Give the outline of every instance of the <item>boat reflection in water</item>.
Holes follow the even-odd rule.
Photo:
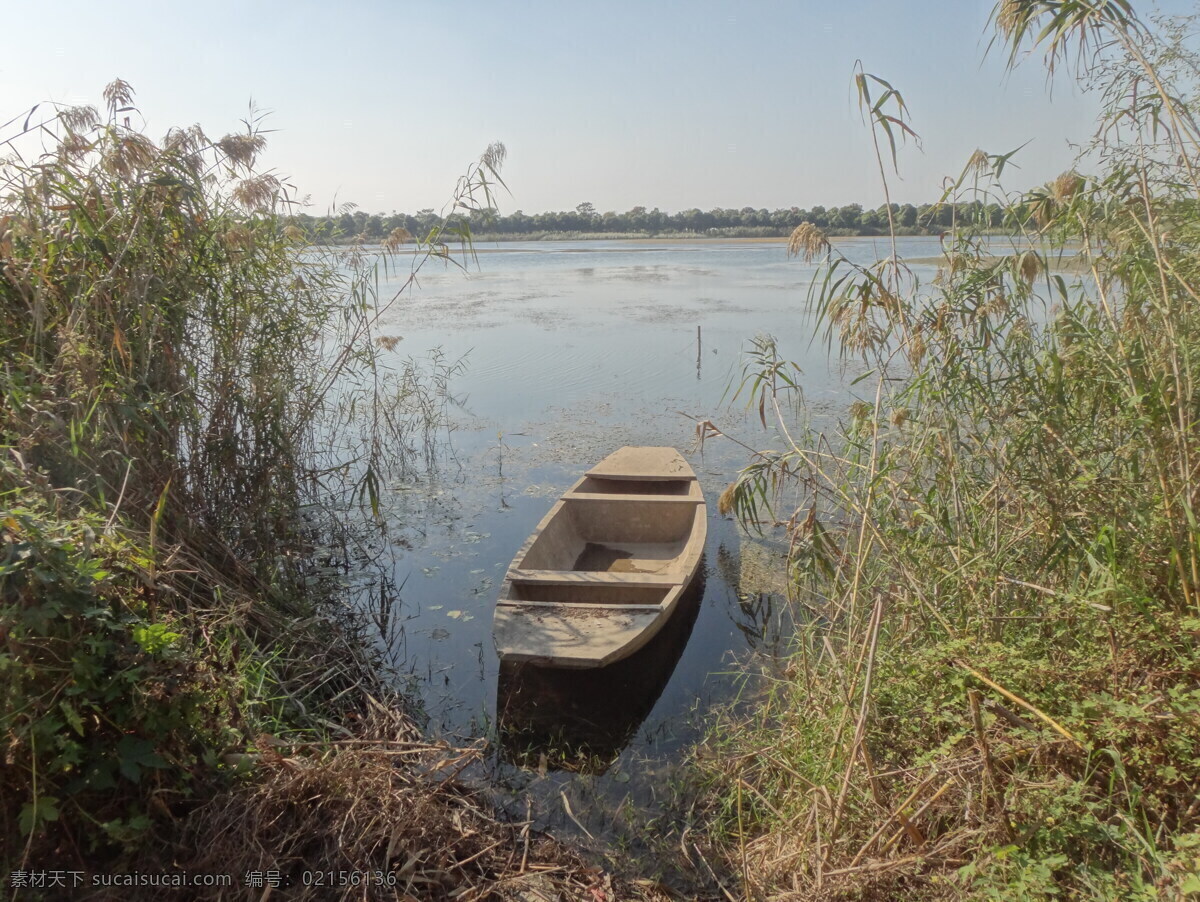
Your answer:
[[[605,773],[636,733],[669,682],[691,634],[704,592],[704,565],[702,560],[696,576],[685,590],[672,616],[646,645],[628,657],[600,668],[576,669],[546,667],[524,663],[501,662],[497,690],[498,744],[502,761],[524,768],[572,771],[597,775]]]

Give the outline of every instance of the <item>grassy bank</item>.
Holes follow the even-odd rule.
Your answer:
[[[289,898],[518,898],[532,890],[592,900],[611,883],[526,825],[502,823],[454,778],[480,751],[423,741],[403,700],[380,679],[346,600],[342,579],[356,566],[355,532],[370,525],[386,479],[422,456],[424,430],[439,427],[437,387],[381,367],[375,350],[395,343],[375,327],[386,302],[373,294],[373,263],[305,246],[284,218],[292,207],[281,181],[254,168],[264,140],[254,127],[213,142],[197,128],[173,131],[157,142],[125,125],[133,90],[117,81],[105,93],[107,111],[72,107],[15,119],[4,138],[12,154],[0,170],[0,731],[0,858],[8,887],[21,898],[161,898],[157,887],[104,884],[112,875],[193,872],[228,877],[224,886],[178,890],[180,898],[260,898],[281,880]],[[455,201],[470,210],[472,192],[485,199],[503,154],[497,145],[466,173]],[[304,879],[304,872],[367,873],[366,884]],[[80,875],[81,885],[46,883],[50,870]]]
[[[996,9],[997,40],[1016,56],[1032,41],[1107,99],[1091,160],[1101,162],[1095,176],[1069,173],[1014,203],[1000,187],[1007,156],[976,152],[950,195],[1001,198],[1034,250],[993,258],[970,221],[959,222],[936,283],[924,285],[894,256],[868,268],[852,264],[810,226],[793,234],[792,251],[826,262],[811,298],[830,346],[874,366],[836,435],[792,435],[782,448],[761,452],[721,501],[748,524],[784,519],[791,537],[794,592],[809,622],[755,717],[718,727],[698,761],[711,790],[711,838],[749,899],[1175,899],[1200,892],[1200,534],[1196,519],[1200,400],[1200,138],[1190,114],[1196,89],[1185,27],[1150,31],[1121,4],[1003,3]],[[763,415],[783,411],[801,377],[764,339],[749,363],[744,388]],[[883,163],[908,114],[891,87],[865,74],[856,83]],[[1068,241],[1082,247],[1074,274],[1047,268],[1045,258]]]

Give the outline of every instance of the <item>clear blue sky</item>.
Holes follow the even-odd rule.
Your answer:
[[[108,2],[69,0],[51,4],[6,3],[4,52],[0,57],[0,122],[43,100],[101,105],[100,89],[115,76],[132,83],[150,135],[198,121],[213,138],[236,129],[251,100],[272,114],[268,164],[291,179],[322,213],[335,198],[374,213],[442,207],[463,169],[494,139],[509,149],[502,212],[561,210],[589,200],[602,212],[642,205],[664,209],[876,204],[883,200],[866,130],[850,88],[855,59],[903,91],[925,149],[903,148],[892,199],[915,203],[936,200],[943,176],[958,172],[975,147],[1001,153],[1033,139],[1019,157],[1013,188],[1042,183],[1070,166],[1075,143],[1091,134],[1097,101],[1058,78],[1051,98],[1040,59],[1006,77],[999,52],[984,58],[990,0],[791,2],[483,2],[240,3]]]

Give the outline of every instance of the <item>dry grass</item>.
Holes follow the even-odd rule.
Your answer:
[[[289,653],[273,658],[270,691],[281,707],[277,712],[264,711],[260,700],[242,697],[233,719],[245,729],[274,721],[280,735],[263,733],[221,755],[224,773],[201,773],[191,792],[208,800],[198,805],[181,799],[151,805],[158,828],[120,856],[101,861],[66,847],[38,846],[34,861],[61,860],[78,869],[110,873],[176,873],[229,875],[233,887],[188,888],[188,899],[266,899],[264,884],[247,885],[247,874],[278,874],[288,900],[498,900],[517,902],[614,902],[619,899],[652,902],[677,898],[653,881],[621,881],[588,862],[576,851],[533,829],[529,822],[508,822],[498,815],[489,796],[464,776],[487,752],[482,744],[461,748],[423,736],[411,713],[408,700],[387,684],[369,657],[353,623],[337,624],[318,617],[298,622],[245,600],[239,608],[247,657],[256,635],[264,645],[257,655],[278,647],[277,636],[289,635]],[[122,891],[125,899],[159,899],[162,890]],[[323,723],[326,735],[286,724],[296,719]],[[366,875],[359,885],[338,885],[336,871]],[[87,898],[108,899],[110,888]],[[177,795],[168,786],[161,798]]]
[[[354,899],[485,900],[616,899],[610,878],[585,864],[577,855],[532,830],[529,824],[498,821],[487,799],[465,787],[456,776],[480,757],[480,750],[423,741],[405,715],[372,702],[373,711],[350,738],[314,746],[280,744],[264,747],[251,762],[252,780],[198,809],[183,826],[181,847],[172,856],[177,865],[197,872],[232,874],[237,882],[246,873],[276,871],[291,888],[285,897],[296,900]],[[374,875],[375,886],[305,885],[306,875],[319,870]],[[262,889],[246,888],[244,898],[261,898]],[[230,898],[215,891],[209,898]]]

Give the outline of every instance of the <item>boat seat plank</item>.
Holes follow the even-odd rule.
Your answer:
[[[596,501],[629,501],[639,503],[703,504],[705,498],[680,495],[657,495],[635,494],[593,493],[570,491],[561,496],[565,500]]]
[[[650,481],[667,480],[695,480],[695,473],[676,449],[668,447],[625,447],[610,455],[586,473],[586,476],[618,480]]]
[[[565,607],[583,609],[602,612],[621,611],[633,611],[637,612],[656,611],[661,611],[662,607],[661,603],[655,604],[624,604],[597,602],[569,601],[502,600],[497,602],[497,608],[502,607],[506,609],[525,608],[532,610],[540,608],[561,610]]]
[[[505,577],[512,582],[529,584],[534,583],[560,585],[619,585],[649,587],[669,587],[680,585],[680,577],[670,575],[612,571],[586,571],[540,570],[511,568]]]
[[[659,610],[598,610],[594,608],[536,607],[505,604],[497,606],[494,628],[495,642],[506,660],[576,667],[591,667],[602,666],[615,658],[644,635],[646,628],[660,616]]]

